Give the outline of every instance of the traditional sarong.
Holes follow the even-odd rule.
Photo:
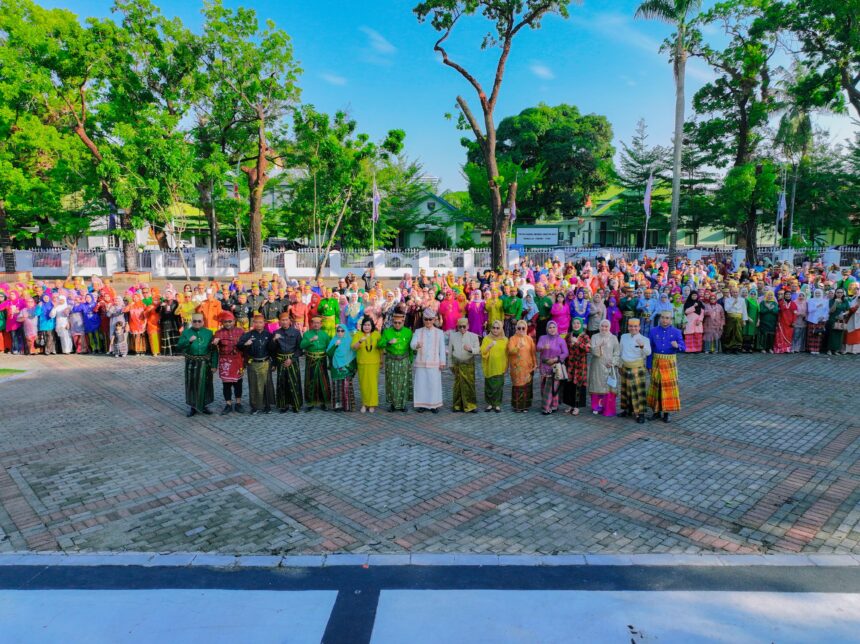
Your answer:
[[[751,335],[744,334],[743,339],[742,346],[743,350],[748,352],[754,350],[756,346],[757,337],[755,333],[755,329],[753,329],[754,333]],[[689,342],[686,343],[687,349],[687,353],[691,353]],[[685,336],[685,342],[687,337],[690,336]]]
[[[246,367],[248,378],[250,406],[254,410],[259,410],[270,409],[274,401],[274,389],[270,373],[271,364],[267,358],[262,360],[248,360]]]
[[[512,391],[511,395],[512,407],[515,411],[523,411],[528,409],[531,407],[533,400],[533,379],[530,379],[527,384],[520,386],[512,386]]]
[[[559,405],[559,393],[561,385],[561,381],[556,380],[553,375],[543,375],[541,381],[542,408],[544,412],[553,412],[557,410]]]
[[[39,331],[40,343],[43,348],[44,354],[51,355],[56,353],[54,331]]]
[[[475,367],[474,361],[470,361],[459,363],[452,360],[451,367],[454,376],[453,393],[453,409],[457,411],[470,412],[477,408],[477,401]]]
[[[185,390],[186,404],[196,410],[201,411],[214,400],[214,391],[209,356],[192,356],[186,355],[185,370]]]
[[[736,351],[742,349],[743,337],[743,322],[742,315],[737,313],[728,313],[726,316],[725,326],[723,332],[722,339],[723,349],[729,351]]]
[[[562,402],[566,405],[572,408],[580,408],[586,406],[586,386],[577,384],[571,380],[566,380],[563,385],[562,396]]]
[[[487,378],[485,378],[485,398],[487,405],[495,407],[500,407],[502,403],[505,377],[501,374]]]
[[[178,330],[172,321],[168,324],[162,322],[161,333],[161,353],[167,356],[171,356],[175,355],[175,348],[179,337]]]
[[[678,386],[678,380],[676,356],[672,354],[653,354],[650,386],[647,397],[647,404],[657,413],[675,412],[680,410],[680,398]]]
[[[280,354],[275,358],[276,378],[275,396],[277,406],[281,411],[291,407],[298,411],[302,406],[303,402],[301,379],[298,360],[293,360],[290,366],[286,366],[285,362],[287,358],[293,358],[292,354]]]
[[[757,349],[763,351],[769,351],[773,349],[775,342],[775,332],[760,332],[757,334],[756,345]]]
[[[333,380],[331,386],[331,405],[334,410],[353,411],[355,407],[355,398],[353,378],[351,375],[341,379]]]
[[[826,321],[814,324],[809,324],[807,328],[806,339],[806,347],[809,352],[814,353],[820,353],[822,343],[826,329]],[[795,331],[795,335],[799,334],[797,328]]]
[[[792,352],[800,353],[805,351],[807,347],[807,340],[808,330],[804,327],[796,327],[792,341]]]
[[[790,352],[792,345],[794,332],[794,328],[791,326],[778,325],[776,331],[773,347],[773,352],[776,354],[781,354]]]
[[[685,345],[687,353],[697,353],[702,351],[703,343],[703,333],[684,334]]]
[[[647,372],[643,361],[628,363],[623,363],[619,371],[621,378],[621,389],[620,394],[622,411],[637,415],[646,413],[647,403]]]
[[[149,342],[150,350],[153,356],[160,356],[160,333],[157,331],[147,333]]]
[[[412,366],[406,354],[401,356],[387,355],[385,359],[385,391],[387,404],[399,410],[405,410],[412,398]]]
[[[844,343],[845,331],[844,329],[836,329],[832,327],[828,330],[828,336],[827,347],[828,351],[836,353],[842,351]]]
[[[306,356],[305,369],[304,396],[306,404],[310,406],[325,406],[329,401],[331,394],[331,386],[327,366],[326,353],[307,352]]]

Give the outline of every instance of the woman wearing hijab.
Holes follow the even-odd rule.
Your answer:
[[[515,328],[515,334],[509,340],[507,345],[508,363],[512,386],[511,401],[514,412],[526,413],[531,406],[533,395],[533,377],[538,365],[534,340],[528,335],[528,326],[525,320],[519,320]]]
[[[360,332],[352,336],[351,348],[355,352],[362,402],[361,413],[368,411],[373,414],[378,404],[378,384],[382,353],[379,347],[380,333],[375,327],[372,319],[368,316],[362,319]]]
[[[20,324],[24,340],[24,348],[27,355],[34,355],[37,353],[36,342],[38,335],[38,317],[36,309],[37,307],[35,300],[29,296],[24,299],[24,306],[18,314],[17,318]]]
[[[744,323],[743,330],[742,352],[746,353],[752,353],[756,346],[756,340],[760,305],[758,299],[758,292],[755,286],[752,286],[747,293],[745,289],[741,289],[741,296],[746,298],[747,306],[747,321]]]
[[[773,353],[777,354],[790,353],[792,345],[794,332],[794,323],[797,312],[797,305],[792,299],[792,293],[786,288],[782,293],[779,303],[779,312],[775,339]]]
[[[128,318],[128,325],[130,336],[130,346],[131,352],[137,355],[141,355],[146,353],[146,318],[145,313],[146,307],[142,301],[142,297],[140,293],[135,293],[132,297],[132,301],[124,310]]]
[[[481,339],[485,332],[486,319],[485,303],[483,300],[481,289],[475,288],[470,295],[470,300],[466,307],[466,315],[468,322],[468,331],[475,334]]]
[[[528,290],[523,299],[523,319],[527,324],[527,334],[534,339],[536,336],[537,324],[539,317],[539,311],[537,305],[534,300],[534,294],[532,290]],[[516,333],[516,326],[515,328],[515,335]]]
[[[604,302],[602,292],[597,292],[592,298],[586,330],[589,338],[599,331],[599,325],[602,320],[607,318],[607,310]]]
[[[9,306],[7,294],[4,290],[0,289],[0,353],[9,353],[12,349],[12,342],[10,333],[7,329],[8,307]]]
[[[704,306],[699,300],[699,295],[698,291],[691,291],[684,305],[684,311],[686,319],[686,325],[684,331],[687,353],[698,353],[702,351],[703,343],[703,336]]]
[[[485,380],[485,398],[487,405],[486,411],[500,412],[503,395],[504,383],[504,375],[507,368],[507,349],[509,341],[504,334],[504,327],[502,322],[496,321],[490,329],[490,334],[483,339],[481,346],[482,367]]]
[[[562,337],[566,336],[570,328],[571,316],[569,307],[565,300],[565,296],[562,292],[558,292],[555,297],[555,302],[550,310],[550,314],[553,322],[555,322],[558,334]]]
[[[703,340],[704,350],[711,354],[721,352],[721,339],[725,324],[725,313],[723,307],[717,303],[718,297],[716,293],[711,293],[707,301],[704,305],[703,334]]]
[[[495,321],[504,321],[503,305],[497,290],[493,289],[487,294],[487,298],[485,302],[485,309],[487,317],[487,328],[489,329]]]
[[[593,415],[616,416],[617,380],[617,369],[620,365],[620,344],[617,337],[611,333],[611,326],[608,320],[603,320],[600,326],[599,333],[591,338],[590,347],[590,358],[588,369],[587,387],[591,398],[591,407]],[[608,380],[612,377],[616,378],[615,384],[611,387]]]
[[[80,295],[76,295],[69,316],[69,327],[76,353],[80,354],[84,354],[88,352],[88,344],[84,324],[84,312],[88,309]]]
[[[683,332],[686,325],[683,302],[681,293],[677,292],[672,295],[671,299],[673,310],[673,326]]]
[[[591,302],[585,297],[585,289],[580,287],[581,288],[576,289],[576,294],[574,299],[570,304],[570,309],[569,313],[571,318],[575,317],[580,319],[584,327],[587,325],[590,314]]]
[[[102,345],[101,324],[101,316],[97,309],[97,302],[92,294],[88,293],[84,296],[83,311],[83,321],[86,338],[87,343],[91,352],[96,353],[101,353],[105,351]]]
[[[588,357],[590,349],[590,336],[584,331],[580,318],[573,318],[570,332],[567,338],[568,355],[566,361],[568,379],[563,383],[562,402],[569,407],[565,413],[578,416],[580,408],[586,406],[586,387],[588,380]]]
[[[857,282],[853,282],[849,288],[849,293],[853,292],[853,296],[849,301],[849,308],[846,317],[847,316],[844,353],[852,354],[860,354],[860,290]]]
[[[179,336],[179,329],[181,321],[178,311],[179,307],[175,290],[171,288],[165,290],[165,300],[161,302],[158,308],[160,327],[160,350],[162,355],[171,356],[178,354],[175,349]]]
[[[331,366],[331,406],[336,411],[352,411],[355,406],[355,400],[353,379],[357,370],[356,355],[352,347],[352,336],[344,324],[337,324],[335,330],[335,337],[330,340],[327,350]]]
[[[73,349],[73,344],[71,334],[69,328],[69,317],[71,310],[66,297],[62,295],[55,295],[53,301],[53,307],[50,314],[54,319],[55,323],[55,331],[60,341],[60,347],[63,354],[71,353]]]
[[[802,291],[797,294],[797,298],[795,302],[797,308],[796,315],[793,325],[794,329],[791,349],[790,353],[800,353],[805,351],[806,347],[806,332],[808,309],[808,303],[805,292]]]
[[[56,351],[55,334],[54,336],[55,321],[51,314],[53,307],[50,294],[46,292],[41,296],[41,301],[37,307],[39,341],[38,343],[42,348],[45,355],[54,355]]]
[[[821,289],[814,290],[814,297],[808,302],[806,320],[808,324],[806,332],[806,343],[808,351],[814,355],[819,355],[823,343],[829,316],[829,303]],[[795,327],[795,335],[799,333],[803,336],[803,330]]]
[[[623,314],[620,308],[617,304],[617,297],[610,295],[606,309],[606,318],[610,323],[610,332],[616,336],[620,334],[621,330],[621,326],[623,318]]]
[[[559,404],[559,393],[561,382],[554,377],[554,365],[566,360],[568,353],[567,346],[563,338],[559,335],[558,326],[552,319],[547,325],[547,335],[543,336],[538,342],[536,349],[540,358],[541,388],[543,407],[542,413],[546,416],[557,411]]]
[[[457,321],[461,316],[458,303],[453,290],[446,290],[444,297],[439,306],[439,315],[441,318],[441,329],[446,333],[456,328]]]
[[[364,315],[364,306],[357,293],[354,292],[349,295],[347,307],[344,312],[343,323],[348,333],[352,334],[358,331],[359,324]]]
[[[774,346],[779,314],[779,306],[776,300],[774,292],[769,289],[765,292],[764,298],[759,310],[759,320],[757,340],[757,345],[759,350],[769,353],[773,353]]]
[[[827,351],[828,355],[837,354],[843,354],[843,346],[845,334],[846,318],[850,307],[843,288],[837,288],[833,299],[829,305],[829,312],[827,325],[828,333]]]

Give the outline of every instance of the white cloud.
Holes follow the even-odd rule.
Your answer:
[[[344,77],[336,74],[330,73],[322,73],[320,76],[323,80],[331,85],[342,86],[347,84],[347,79]]]
[[[547,66],[537,62],[535,62],[530,65],[530,69],[535,76],[542,79],[547,80],[551,80],[555,78],[554,72]]]
[[[396,47],[381,34],[370,27],[363,26],[359,29],[368,36],[368,43],[370,48],[378,54],[387,55],[393,55],[396,51]]]
[[[619,78],[628,86],[633,87],[637,85],[637,83],[634,79],[629,76],[622,74]]]

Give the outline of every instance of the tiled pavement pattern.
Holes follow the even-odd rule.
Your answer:
[[[448,552],[503,553],[860,553],[860,421],[856,410],[860,361],[848,356],[690,356],[680,357],[683,409],[670,425],[582,416],[523,414],[339,414],[319,412],[266,416],[184,417],[181,359],[66,356],[48,359],[0,357],[0,365],[28,369],[26,374],[0,381],[0,551],[193,551],[267,554]],[[450,400],[450,376],[445,374],[446,394]]]

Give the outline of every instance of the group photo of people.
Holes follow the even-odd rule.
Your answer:
[[[578,415],[583,408],[605,416],[629,416],[642,423],[650,409],[652,418],[669,422],[669,414],[680,410],[676,357],[677,353],[763,353],[860,354],[860,266],[840,267],[817,264],[749,266],[711,260],[679,260],[673,271],[665,261],[641,260],[549,261],[539,264],[527,258],[510,270],[472,275],[425,271],[383,284],[370,267],[361,276],[350,274],[334,283],[303,281],[274,277],[244,284],[240,281],[187,283],[180,288],[137,283],[119,294],[110,281],[97,278],[0,284],[0,352],[22,355],[78,354],[184,356],[187,414],[211,413],[216,380],[222,384],[223,414],[323,410],[374,413],[381,407],[391,412],[437,412],[444,407],[442,373],[447,369],[453,376],[451,411],[501,413],[509,381],[508,408],[519,414],[531,410],[537,388],[539,412]],[[485,399],[478,402],[476,382],[479,363]]]

